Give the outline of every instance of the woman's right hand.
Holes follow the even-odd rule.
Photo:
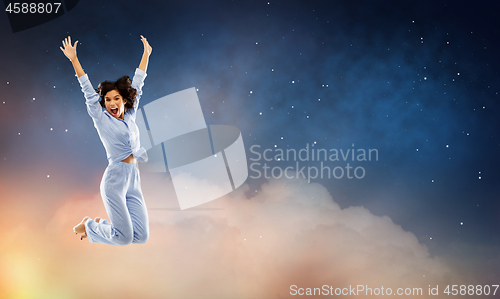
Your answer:
[[[71,37],[69,36],[62,41],[62,43],[64,47],[65,48],[61,47],[60,48],[67,58],[72,61],[77,58],[76,48],[78,41],[75,42],[73,46],[71,46]]]

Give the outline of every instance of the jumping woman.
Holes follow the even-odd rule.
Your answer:
[[[135,121],[146,73],[148,62],[152,49],[147,40],[141,35],[144,48],[143,56],[132,80],[126,75],[114,82],[104,81],[94,90],[77,57],[76,48],[78,41],[72,45],[69,35],[62,43],[61,50],[72,63],[86,100],[87,109],[107,153],[108,165],[103,175],[100,186],[100,190],[103,202],[110,221],[97,217],[93,220],[87,216],[77,225],[73,229],[76,234],[81,234],[80,239],[88,238],[90,243],[98,243],[123,246],[131,243],[140,244],[147,242],[149,234],[148,214],[141,189],[138,162],[147,162],[148,157],[144,148],[140,147],[139,131]]]

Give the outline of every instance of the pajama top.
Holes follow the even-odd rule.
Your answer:
[[[144,80],[147,75],[145,72],[137,68],[132,81],[132,87],[138,91],[133,109],[127,110],[124,114],[124,120],[118,119],[114,117],[104,108],[98,103],[101,99],[99,94],[95,90],[90,82],[87,74],[77,78],[80,84],[86,100],[87,110],[92,119],[107,153],[107,157],[109,164],[122,161],[131,154],[140,162],[147,162],[148,158],[146,151],[143,147],[140,147],[140,137],[138,128],[135,122],[137,109],[139,104],[139,100],[142,94],[142,88],[144,84]]]

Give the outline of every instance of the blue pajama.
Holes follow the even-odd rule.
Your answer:
[[[148,217],[146,206],[141,190],[139,170],[136,164],[131,164],[123,162],[117,162],[109,165],[105,171],[100,186],[102,198],[111,223],[106,220],[101,220],[99,224],[93,220],[89,220],[86,225],[87,236],[90,243],[94,242],[98,243],[123,246],[131,243],[140,244],[147,242],[149,232]]]
[[[146,73],[137,68],[131,86],[137,90],[137,95],[134,108],[126,111],[123,120],[114,118],[99,103],[100,97],[93,88],[86,74],[78,78],[86,100],[87,110],[92,119],[106,151],[109,164],[105,171],[101,181],[100,190],[104,205],[110,221],[102,220],[98,223],[91,219],[85,223],[86,231],[89,242],[123,246],[131,243],[140,244],[147,242],[149,234],[148,216],[145,202],[142,194],[139,171],[137,164],[120,162],[132,154],[140,162],[147,162],[148,158],[145,148],[140,147],[139,131],[135,122],[137,109],[142,92],[143,83]]]

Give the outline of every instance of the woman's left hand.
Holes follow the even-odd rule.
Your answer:
[[[144,46],[144,53],[148,53],[146,54],[150,55],[152,51],[152,48],[149,44],[146,38],[141,35],[141,41],[143,42]]]

